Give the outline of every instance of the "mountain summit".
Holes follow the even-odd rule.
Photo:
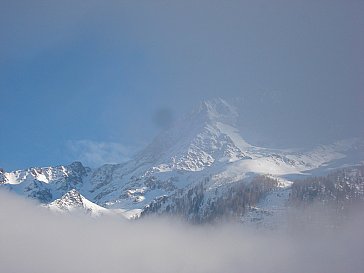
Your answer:
[[[192,118],[204,118],[206,122],[221,122],[226,123],[231,125],[235,125],[239,115],[238,114],[237,109],[226,101],[220,98],[215,99],[207,100],[200,103],[199,107],[196,108],[191,114]]]
[[[200,171],[207,167],[211,166],[215,161],[228,160],[234,160],[246,157],[245,150],[251,146],[242,139],[234,126],[238,117],[236,109],[225,101],[221,99],[214,99],[212,100],[203,102],[191,113],[167,131],[159,135],[147,148],[137,155],[135,161],[142,162],[153,162],[154,165],[158,165],[162,168],[170,170]]]

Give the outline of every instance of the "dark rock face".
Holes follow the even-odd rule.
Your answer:
[[[0,168],[0,184],[2,184],[6,182],[6,178],[4,174],[5,173],[4,169]]]

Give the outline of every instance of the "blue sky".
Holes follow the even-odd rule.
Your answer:
[[[201,100],[213,97],[241,97],[245,100],[240,109],[246,118],[242,127],[250,141],[292,146],[308,145],[346,137],[363,135],[364,99],[363,89],[364,83],[364,2],[359,0],[333,1],[95,1],[23,1],[13,0],[0,2],[0,123],[0,166],[8,170],[41,165],[66,164],[74,160],[82,160],[90,165],[123,161],[147,144],[164,126],[155,121],[159,113],[168,113],[177,119]]]

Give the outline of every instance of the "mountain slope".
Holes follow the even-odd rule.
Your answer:
[[[351,153],[353,149],[361,143],[361,150],[363,141],[357,139],[319,147],[310,151],[300,152],[285,150],[280,150],[258,147],[248,144],[242,137],[235,125],[238,117],[236,109],[220,98],[203,103],[183,120],[170,129],[159,136],[145,149],[127,164],[102,167],[95,171],[98,179],[91,179],[94,183],[93,198],[98,203],[109,207],[138,208],[142,209],[158,196],[171,195],[176,191],[199,183],[209,177],[209,187],[214,188],[243,180],[248,182],[255,174],[271,174],[277,176],[307,175],[311,172],[320,168],[324,171],[331,163],[341,160],[349,164],[358,162],[346,162],[347,154]],[[100,173],[108,173],[108,177],[103,177]]]
[[[214,214],[210,206],[216,200],[221,203],[222,197],[234,189],[235,185],[248,185],[258,175],[269,175],[273,177],[294,178],[324,173],[336,168],[364,162],[364,141],[360,139],[347,140],[305,151],[271,149],[252,145],[246,142],[236,125],[240,117],[235,107],[221,99],[214,99],[202,103],[193,111],[170,129],[160,134],[154,141],[127,163],[102,166],[92,170],[77,162],[67,166],[40,168],[31,168],[26,170],[11,172],[0,171],[0,182],[1,186],[24,196],[36,199],[45,204],[60,198],[69,191],[74,189],[91,202],[106,209],[120,209],[124,212],[128,212],[128,217],[136,217],[153,204],[159,204],[162,199],[174,200],[183,204],[182,200],[190,200],[180,196],[200,188],[201,182],[205,201],[203,210],[205,214]],[[168,207],[161,206],[160,211]]]
[[[49,202],[61,197],[65,193],[73,188],[77,189],[81,189],[84,185],[85,178],[91,173],[91,169],[83,166],[80,162],[75,162],[67,166],[62,166],[38,168],[31,168],[24,170],[20,170],[12,172],[2,172],[3,180],[3,186],[12,191],[30,198],[36,199],[43,203]]]

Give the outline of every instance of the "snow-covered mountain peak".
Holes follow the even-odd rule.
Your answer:
[[[220,122],[232,125],[236,125],[235,124],[238,118],[238,114],[237,109],[226,101],[220,98],[213,98],[215,99],[206,100],[200,103],[199,107],[196,108],[192,113],[190,117],[191,118],[209,123]]]
[[[45,167],[34,167],[23,170],[18,170],[10,172],[0,171],[0,184],[2,184],[10,190],[20,193],[22,193],[31,198],[37,199],[42,202],[48,202],[62,196],[66,192],[73,188],[80,189],[83,185],[84,179],[91,173],[91,169],[83,166],[80,162],[74,162],[69,165],[65,165]]]
[[[76,183],[80,181],[80,178],[90,172],[90,168],[83,166],[81,162],[74,162],[69,165],[65,165],[45,167],[33,167],[23,170],[18,170],[10,172],[6,172],[0,169],[0,176],[2,173],[9,184],[18,184],[24,181],[31,181],[35,180],[40,181],[44,183],[51,183],[54,181],[64,178],[70,178]]]
[[[53,211],[60,212],[71,212],[75,210],[89,214],[92,216],[98,216],[104,214],[109,214],[108,210],[90,201],[80,194],[76,189],[72,189],[63,195],[61,198],[57,199],[46,206]]]
[[[156,169],[170,170],[175,169],[179,170],[194,171],[201,170],[211,165],[216,161],[227,160],[229,161],[241,158],[248,157],[245,153],[246,149],[252,146],[243,140],[235,126],[238,116],[236,108],[220,98],[210,100],[201,102],[199,106],[182,120],[176,123],[173,127],[166,131],[161,133],[147,148],[137,155],[135,161],[139,163],[144,162],[152,163]]]
[[[52,204],[58,203],[56,204],[60,206],[61,207],[67,207],[74,206],[72,207],[78,206],[82,206],[84,198],[83,197],[76,189],[72,189],[66,193],[59,199],[58,199],[51,203]]]

